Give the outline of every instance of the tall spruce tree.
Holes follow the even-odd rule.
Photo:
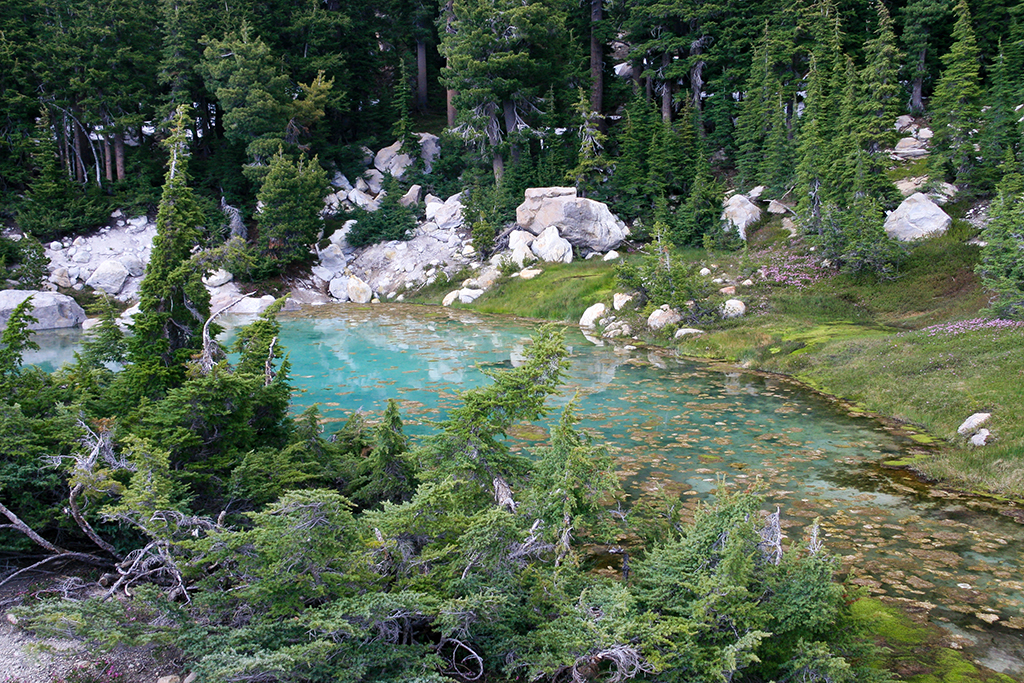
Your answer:
[[[167,173],[157,216],[157,233],[140,291],[139,312],[134,318],[128,348],[128,366],[123,385],[136,395],[156,395],[184,380],[186,360],[202,348],[202,329],[210,312],[210,294],[202,282],[203,269],[191,258],[192,250],[200,244],[205,217],[188,183],[187,107],[182,105],[177,108],[170,135],[165,142],[170,154]]]
[[[935,158],[938,165],[937,172],[964,186],[972,181],[972,174],[977,164],[975,146],[975,131],[980,127],[981,117],[980,101],[981,97],[979,55],[967,0],[959,0],[953,9],[956,20],[953,30],[954,42],[949,50],[942,58],[944,69],[936,86],[930,109],[933,117]]]
[[[1002,168],[1003,176],[999,186],[999,192],[990,209],[991,219],[984,229],[981,238],[985,242],[976,271],[981,278],[984,288],[991,293],[989,312],[995,315],[1020,319],[1024,319],[1024,179],[1020,165],[1012,153],[1008,151]]]

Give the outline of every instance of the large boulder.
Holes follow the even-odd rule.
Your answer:
[[[525,191],[525,201],[517,208],[516,219],[519,226],[535,235],[539,235],[551,226],[557,226],[561,236],[577,247],[604,252],[616,247],[628,236],[629,232],[625,224],[611,212],[605,204],[590,199],[577,197],[576,188],[556,187],[530,188]]]
[[[102,291],[110,295],[115,295],[119,293],[129,275],[129,271],[119,260],[109,259],[102,262],[87,280],[86,285],[94,289]]]
[[[426,204],[426,219],[436,224],[440,230],[450,230],[462,226],[463,222],[461,193],[450,197],[442,203],[432,202]]]
[[[421,151],[421,157],[424,163],[424,171],[428,174],[432,172],[434,162],[440,154],[441,150],[440,139],[438,136],[428,133],[419,133],[418,135]]]
[[[85,312],[75,300],[68,296],[56,293],[24,290],[2,290],[0,294],[0,330],[5,329],[13,309],[27,298],[32,297],[32,315],[38,321],[27,326],[32,330],[67,328],[79,326],[86,318]]]
[[[923,140],[912,137],[900,139],[893,150],[893,155],[902,159],[922,158],[928,155],[927,143]]]
[[[943,234],[950,226],[953,220],[940,207],[924,194],[918,192],[905,199],[896,210],[889,214],[884,223],[884,229],[889,236],[901,241],[910,241],[927,236]]]
[[[682,320],[682,316],[676,311],[672,309],[666,304],[655,310],[649,315],[647,323],[649,328],[653,330],[659,330],[669,325],[677,323]]]
[[[318,251],[320,266],[333,274],[341,273],[345,268],[347,264],[347,259],[342,248],[333,241],[322,250]],[[332,278],[324,278],[329,281]]]
[[[571,263],[573,258],[573,252],[571,243],[560,235],[556,226],[550,225],[531,243],[531,249],[534,255],[541,261]]]
[[[372,300],[373,292],[370,286],[358,277],[354,276],[348,278],[347,291],[348,297],[351,302],[359,304],[363,304],[368,303]]]
[[[594,327],[597,321],[603,317],[604,317],[607,309],[604,303],[596,303],[586,309],[582,315],[578,326],[585,327]]]
[[[405,170],[412,164],[412,158],[407,154],[399,153],[403,142],[399,140],[389,146],[382,149],[377,152],[374,158],[374,167],[382,173],[388,173],[397,178],[401,178],[404,174]]]
[[[721,219],[726,225],[726,232],[735,229],[742,240],[746,241],[746,229],[761,218],[761,209],[752,202],[747,196],[740,194],[734,194],[724,202]]]

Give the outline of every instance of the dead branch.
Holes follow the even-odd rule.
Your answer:
[[[782,538],[782,533],[780,521],[780,510],[777,506],[776,512],[769,515],[766,520],[765,525],[759,532],[761,540],[758,546],[763,558],[775,565],[779,565],[783,557]]]
[[[510,512],[514,514],[518,505],[513,498],[513,493],[510,487],[504,479],[499,475],[493,479],[494,495],[495,500],[499,507],[504,507]]]
[[[98,566],[109,566],[110,562],[86,553],[68,552],[53,555],[22,569],[18,570],[0,581],[0,588],[18,576],[22,574],[37,570],[41,567],[49,563],[54,562],[79,561]]]
[[[448,659],[451,664],[451,669],[444,671],[445,674],[456,676],[466,681],[472,681],[479,680],[484,674],[484,663],[482,657],[461,640],[450,638],[444,638],[437,647],[438,652],[447,645],[453,645],[453,650]]]
[[[205,376],[209,374],[219,358],[223,358],[224,354],[218,343],[212,338],[209,332],[209,327],[216,318],[246,298],[253,294],[245,294],[219,309],[208,318],[204,324],[202,331],[202,351],[196,364],[201,375]]]
[[[12,522],[12,526],[28,536],[33,542],[56,555],[63,555],[72,553],[70,551],[55,545],[47,541],[40,536],[14,513],[0,502],[0,512]]]
[[[264,373],[265,377],[264,382],[265,387],[270,385],[276,376],[273,366],[274,352],[275,346],[278,340],[278,336],[274,336],[269,345],[267,358],[265,362]]]
[[[577,659],[572,668],[573,683],[583,683],[596,677],[602,663],[611,663],[610,675],[605,679],[610,683],[620,683],[628,679],[634,678],[642,673],[653,673],[653,668],[647,663],[636,649],[630,646],[616,644],[609,648]]]

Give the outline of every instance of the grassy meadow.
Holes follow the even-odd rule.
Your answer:
[[[747,368],[789,375],[816,389],[848,401],[855,410],[873,413],[905,425],[918,442],[935,445],[925,454],[901,463],[951,487],[1024,500],[1024,325],[992,324],[982,312],[988,301],[973,271],[980,249],[965,242],[976,232],[967,222],[957,219],[947,235],[912,243],[898,277],[891,281],[843,275],[819,268],[810,247],[800,239],[790,239],[776,219],[761,224],[742,251],[717,253],[695,250],[676,255],[698,266],[708,266],[729,284],[751,279],[752,286],[737,285],[735,295],[748,305],[745,317],[701,327],[707,333],[673,340],[674,325],[658,333],[640,333],[640,341],[676,348],[681,355],[732,361]],[[615,264],[593,260],[564,265],[543,265],[543,274],[531,280],[507,277],[470,306],[473,310],[574,323],[588,306],[599,301],[609,305],[616,290]],[[974,412],[992,412],[990,445],[973,448],[955,429]],[[631,319],[634,330],[644,330],[650,305],[616,314]],[[455,282],[422,293],[412,300],[436,305]],[[962,214],[966,207],[955,206],[951,210]]]

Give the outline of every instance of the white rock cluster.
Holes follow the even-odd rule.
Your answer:
[[[51,242],[46,247],[49,274],[48,281],[54,287],[81,289],[88,286],[126,302],[136,297],[152,248],[152,241],[156,234],[156,224],[145,216],[126,218],[119,209],[111,215],[112,225],[102,228],[96,234]]]
[[[340,173],[336,173],[331,181],[336,190],[325,198],[324,214],[334,214],[357,207],[376,212],[383,197],[382,190],[386,173],[400,180],[413,163],[412,156],[401,152],[401,140],[394,143],[374,153],[366,148],[364,160],[369,168],[352,184],[347,177]],[[426,172],[430,173],[440,152],[440,139],[431,133],[420,133],[415,135],[419,138],[420,155]],[[414,184],[400,200],[403,205],[410,206],[419,205],[422,188]]]
[[[968,417],[958,428],[958,434],[968,438],[969,442],[974,446],[984,446],[991,435],[990,430],[980,427],[987,422],[991,417],[991,413],[975,413]]]

